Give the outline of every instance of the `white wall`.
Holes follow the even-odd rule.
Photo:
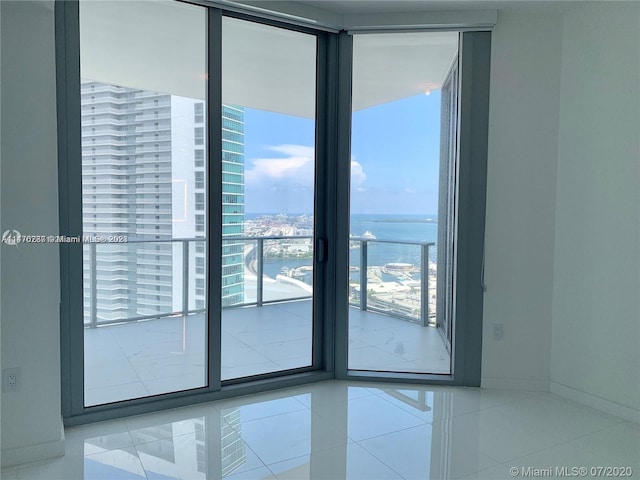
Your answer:
[[[560,135],[557,176],[552,355],[551,360],[551,378],[553,391],[640,421],[640,174],[640,5],[627,4],[614,7],[593,5],[567,12],[564,19],[560,113]]]
[[[15,229],[24,234],[58,234],[57,179],[57,161],[54,50],[54,22],[52,2],[3,2],[1,13],[2,73],[0,94],[2,98],[1,155],[1,189],[2,223],[0,230]],[[2,460],[5,465],[62,454],[59,352],[59,258],[57,245],[32,245],[22,244],[18,247],[2,245],[1,296],[2,368],[21,368],[21,387],[18,392],[2,392]]]
[[[560,87],[561,14],[553,12],[500,11],[492,39],[492,51],[486,229],[485,280],[487,287],[484,302],[482,385],[486,387],[518,388],[548,390],[550,368],[554,242],[554,213],[558,132],[558,107]],[[504,338],[500,341],[493,340],[493,323],[501,323],[504,327]]]
[[[640,5],[631,3],[594,3],[538,13],[528,10],[501,11],[493,37],[487,201],[485,295],[482,386],[549,390],[629,419],[640,420]],[[504,340],[493,340],[493,323],[504,323]]]

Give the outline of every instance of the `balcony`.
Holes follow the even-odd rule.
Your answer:
[[[198,308],[197,281],[205,276],[197,273],[195,254],[203,255],[205,242],[201,239],[169,239],[160,241],[132,240],[126,245],[135,255],[136,250],[158,247],[172,252],[173,297],[160,296],[160,301],[150,305],[137,305],[140,301],[135,290],[131,291],[128,308],[115,311],[99,299],[98,286],[105,282],[96,266],[100,257],[124,245],[104,244],[88,244],[84,246],[85,264],[89,266],[85,284],[85,293],[89,309],[85,307],[85,403],[92,405],[204,386],[206,366],[206,325],[204,308]],[[311,365],[312,325],[311,285],[306,284],[302,275],[310,275],[310,268],[295,267],[273,275],[275,259],[296,254],[301,263],[311,263],[311,237],[225,237],[222,246],[228,256],[236,255],[244,261],[241,277],[242,300],[222,309],[222,380],[230,379]],[[358,255],[360,268],[352,266],[349,317],[349,369],[410,372],[450,373],[450,356],[439,329],[434,325],[435,267],[430,260],[432,244],[395,242],[405,248],[414,248],[420,252],[420,265],[399,267],[406,278],[412,270],[420,280],[405,280],[405,288],[399,283],[394,295],[380,287],[379,267],[367,265],[369,250],[384,241],[362,238],[351,239],[352,252]],[[162,269],[167,269],[164,256]]]

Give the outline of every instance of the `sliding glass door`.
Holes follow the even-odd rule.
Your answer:
[[[82,323],[76,323],[73,351],[82,351],[82,381],[71,379],[82,409],[158,395],[192,390],[214,392],[224,385],[283,372],[317,369],[319,356],[314,313],[319,293],[313,285],[321,273],[316,266],[316,90],[319,35],[224,15],[218,10],[176,1],[140,2],[81,2],[75,6],[79,31],[81,160],[76,166],[81,177],[81,219]]]
[[[222,340],[221,377],[223,381],[292,369],[311,367],[313,344],[315,177],[316,56],[317,36],[235,18],[222,17],[222,99],[223,103],[222,156]]]

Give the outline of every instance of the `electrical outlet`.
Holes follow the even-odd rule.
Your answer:
[[[503,340],[504,332],[503,324],[501,323],[494,323],[493,326],[493,339],[496,341],[501,341]]]
[[[20,368],[4,369],[2,375],[2,390],[6,392],[19,391],[21,383],[20,372]]]

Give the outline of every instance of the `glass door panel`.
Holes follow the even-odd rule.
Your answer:
[[[206,9],[177,2],[80,2],[81,60],[82,195],[84,327],[84,405],[89,406],[206,386],[206,234],[205,145],[206,39]]]
[[[444,295],[438,271],[439,230],[450,228],[451,222],[445,222],[439,192],[449,191],[453,176],[442,175],[442,148],[451,149],[455,144],[455,126],[449,117],[442,116],[444,97],[440,91],[457,60],[458,32],[422,32],[411,33],[355,35],[353,40],[352,134],[349,299],[349,335],[348,368],[354,370],[447,374],[451,373],[450,348],[442,329],[442,313],[436,310],[438,296]],[[441,144],[442,132],[453,136],[454,141]],[[444,164],[451,165],[455,156],[446,152]],[[451,95],[445,97],[449,108]]]
[[[222,271],[222,381],[308,366],[312,364],[312,324],[315,155],[316,36],[228,17],[222,17],[222,95],[223,99],[222,166],[222,232],[223,248]]]

